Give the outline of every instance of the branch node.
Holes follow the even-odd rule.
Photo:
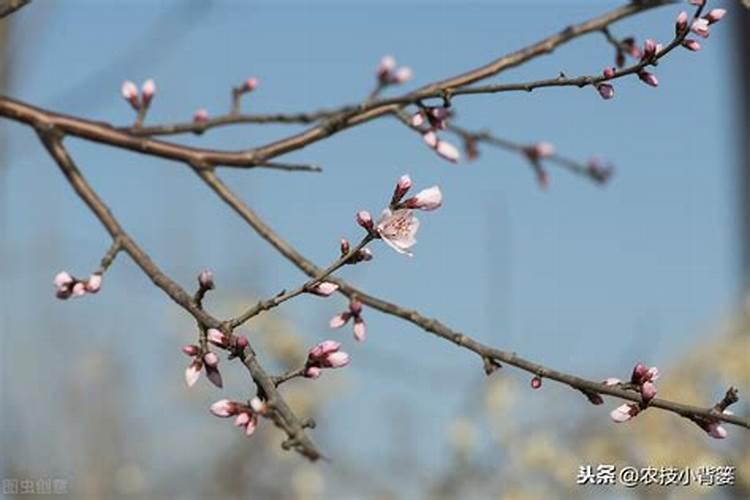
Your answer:
[[[496,360],[487,356],[482,357],[484,372],[488,377],[503,366]]]

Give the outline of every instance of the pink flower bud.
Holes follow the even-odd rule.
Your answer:
[[[240,335],[235,337],[235,345],[237,349],[242,350],[246,348],[247,347],[249,343],[247,338],[243,335]]]
[[[131,81],[126,81],[122,84],[121,91],[122,95],[124,99],[129,101],[138,96],[138,90],[136,85]]]
[[[647,371],[645,376],[645,380],[652,381],[654,381],[658,379],[660,375],[660,370],[656,367],[649,367]]]
[[[122,84],[121,91],[122,95],[124,99],[130,103],[132,108],[139,111],[140,105],[138,98],[138,90],[136,85],[131,81],[126,81]]]
[[[447,160],[454,163],[458,162],[460,157],[460,153],[458,149],[452,144],[442,140],[437,143],[436,150],[438,154]]]
[[[214,288],[215,286],[213,273],[208,270],[204,270],[199,274],[198,278],[199,286],[204,289],[209,290]]]
[[[227,337],[219,330],[215,328],[209,328],[206,333],[208,341],[218,346],[225,347],[227,342]]]
[[[190,363],[185,371],[185,379],[188,387],[192,387],[197,381],[199,379],[202,368],[202,362],[199,360],[195,360]]]
[[[55,278],[53,282],[56,288],[56,298],[63,300],[70,298],[73,292],[73,287],[76,283],[76,280],[66,272],[60,272]]]
[[[438,143],[437,135],[432,131],[429,131],[424,134],[423,135],[423,140],[428,146],[432,148],[436,148]]]
[[[605,67],[603,71],[603,77],[607,79],[610,79],[614,77],[616,72],[615,68],[611,67]]]
[[[364,341],[366,337],[366,327],[365,323],[362,319],[358,316],[354,318],[354,325],[353,330],[355,339],[360,342]]]
[[[442,121],[448,118],[450,114],[447,108],[443,106],[436,107],[430,108],[430,112],[433,118],[437,119]]]
[[[85,284],[85,288],[87,292],[92,293],[97,293],[101,289],[102,281],[102,275],[98,273],[93,273],[89,278]]]
[[[330,354],[339,350],[341,346],[340,343],[333,340],[327,340],[318,344],[312,348],[309,352],[309,358],[313,359],[317,359],[322,358]]]
[[[218,366],[219,362],[219,359],[215,352],[209,352],[204,355],[203,360],[206,366],[209,367],[214,367]]]
[[[704,20],[705,18],[709,24],[714,24],[720,20],[724,17],[726,13],[726,9],[716,8],[718,9],[713,9],[709,11],[707,15],[704,16]]]
[[[361,314],[362,310],[362,303],[355,297],[350,300],[349,309],[350,313],[355,316],[359,316]]]
[[[428,211],[434,210],[438,208],[442,205],[442,194],[438,186],[432,186],[432,187],[422,190],[413,197],[406,200],[403,204],[404,207],[418,209]]]
[[[72,290],[72,295],[75,297],[80,297],[86,294],[86,288],[84,283],[82,282],[78,282],[73,285]]]
[[[225,399],[217,401],[210,406],[210,412],[214,415],[218,417],[224,418],[232,416],[236,414],[238,410],[238,406],[236,402]]]
[[[658,87],[658,80],[655,75],[647,71],[642,70],[638,72],[638,77],[645,83],[653,87]]]
[[[718,422],[713,422],[706,425],[705,431],[712,437],[716,439],[722,439],[726,438],[728,433],[724,427]]]
[[[53,281],[55,287],[59,288],[69,286],[73,284],[74,280],[70,274],[64,271],[59,273],[55,277]]]
[[[336,315],[332,317],[329,323],[330,327],[335,329],[343,326],[349,321],[350,315],[347,311]]]
[[[682,46],[687,49],[691,51],[697,52],[697,51],[701,50],[701,46],[699,42],[697,40],[691,39],[686,39],[681,42]]]
[[[641,385],[646,378],[648,371],[648,367],[647,367],[641,363],[637,363],[634,367],[631,376],[631,383],[638,385]]]
[[[394,192],[392,198],[392,204],[396,204],[402,199],[412,186],[412,181],[408,175],[404,174],[399,179],[394,189]]]
[[[414,127],[420,127],[424,124],[425,120],[425,118],[422,112],[418,111],[410,117],[409,123]]]
[[[334,293],[339,287],[337,284],[329,282],[322,282],[317,284],[310,288],[310,292],[316,295],[327,297]]]
[[[255,77],[251,77],[251,78],[246,79],[244,83],[243,84],[242,91],[245,92],[251,92],[256,89],[259,85],[259,79]]]
[[[531,388],[536,390],[542,387],[542,380],[539,376],[535,376],[531,379],[530,384]]]
[[[143,83],[141,91],[143,104],[146,106],[149,106],[157,90],[155,82],[153,79],[148,79]]]
[[[614,422],[618,423],[622,423],[626,422],[630,420],[637,415],[640,411],[639,406],[634,404],[630,403],[628,404],[624,404],[620,406],[615,409],[610,413],[610,417]]]
[[[691,26],[691,31],[697,35],[704,38],[708,38],[710,34],[709,24],[708,20],[704,18],[694,20]]]
[[[311,378],[315,379],[321,376],[321,369],[318,367],[314,366],[310,366],[305,369],[304,374],[305,378]]]
[[[196,110],[193,115],[193,119],[194,123],[204,123],[208,121],[209,117],[208,111],[204,108],[199,108],[201,109]]]
[[[327,355],[324,361],[324,366],[332,368],[339,368],[347,366],[350,361],[349,353],[338,351]]]
[[[258,419],[253,416],[251,416],[251,417],[245,428],[245,435],[248,437],[252,435],[255,431],[257,426],[257,420]]]
[[[363,210],[356,213],[356,222],[362,227],[370,231],[374,230],[374,225],[372,217],[368,211]]]
[[[376,70],[376,74],[381,81],[387,80],[388,75],[395,69],[397,64],[395,58],[389,55],[382,56],[382,58]]]
[[[195,345],[190,344],[192,345],[187,345],[182,347],[182,351],[187,355],[193,357],[198,355],[200,351],[199,346]]]
[[[389,83],[398,84],[402,84],[412,79],[413,75],[413,71],[408,67],[404,66],[400,67],[393,72]]]
[[[244,427],[250,422],[251,418],[249,413],[245,412],[240,412],[235,419],[234,424],[237,427]]]
[[[687,12],[683,11],[677,16],[676,21],[675,30],[677,35],[686,30],[688,25],[688,16]]]
[[[604,83],[596,85],[596,89],[601,97],[606,100],[611,99],[614,95],[614,87],[610,84]]]
[[[654,383],[650,381],[647,381],[642,384],[640,389],[643,400],[647,406],[651,401],[657,394],[657,389]]]
[[[644,43],[642,58],[644,60],[648,60],[654,57],[657,50],[657,46],[656,42],[652,39],[647,39]]]
[[[345,255],[349,253],[350,249],[350,245],[349,241],[345,239],[341,239],[340,244],[340,251],[342,255]]]

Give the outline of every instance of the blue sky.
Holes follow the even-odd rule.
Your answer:
[[[320,265],[335,258],[339,237],[359,237],[352,215],[361,208],[377,213],[387,201],[397,176],[409,172],[417,187],[440,184],[446,200],[442,210],[424,215],[413,260],[376,243],[373,262],[344,270],[341,275],[370,292],[417,309],[486,342],[558,368],[596,377],[627,372],[635,360],[667,365],[731,309],[737,295],[733,117],[728,89],[730,28],[719,24],[699,54],[678,50],[655,70],[662,84],[655,90],[634,78],[615,82],[616,97],[605,103],[593,90],[569,88],[456,99],[457,123],[522,142],[550,141],[565,155],[583,160],[595,154],[614,162],[618,173],[605,189],[552,167],[550,189],[541,193],[521,158],[485,147],[480,161],[455,166],[442,161],[396,121],[387,118],[343,133],[283,158],[323,165],[324,174],[289,174],[259,171],[221,171],[221,175],[280,234]],[[370,90],[379,56],[389,53],[415,70],[414,86],[469,69],[614,5],[610,2],[473,2],[469,4],[409,2],[90,2],[39,3],[18,13],[13,34],[14,71],[9,95],[53,109],[124,125],[133,115],[118,95],[122,80],[156,78],[159,88],[148,122],[185,120],[200,106],[218,114],[227,110],[230,87],[255,74],[262,87],[242,104],[245,111],[298,111],[355,102]],[[189,339],[189,319],[168,309],[173,306],[121,255],[97,297],[72,303],[56,302],[49,281],[62,267],[81,274],[91,271],[109,244],[104,231],[76,198],[26,127],[2,124],[9,143],[2,189],[5,347],[51,319],[70,327],[57,335],[82,335],[138,354],[139,384],[166,378],[176,391],[182,382],[178,346]],[[223,292],[269,295],[299,283],[302,277],[225,207],[183,165],[70,140],[74,157],[126,227],[167,273],[188,287],[202,267],[214,269],[220,288],[214,299],[220,303]],[[364,345],[354,345],[347,333],[329,333],[326,319],[345,306],[343,299],[301,299],[283,308],[310,343],[323,338],[342,338],[353,355],[351,391],[333,403],[319,434],[327,445],[354,454],[386,456],[392,421],[382,418],[383,405],[404,404],[423,431],[413,438],[420,450],[439,450],[445,420],[461,411],[466,388],[480,380],[478,360],[411,326],[366,310],[370,336]],[[496,79],[501,82],[595,73],[612,62],[612,50],[599,35],[591,35]],[[231,150],[262,144],[299,128],[274,126],[225,129],[183,141]],[[615,25],[613,33],[668,41],[679,6],[669,6]],[[149,344],[162,332],[175,342],[173,347]],[[357,449],[346,443],[366,433],[370,438]],[[211,398],[185,405],[201,413]],[[159,364],[167,356],[173,374]]]

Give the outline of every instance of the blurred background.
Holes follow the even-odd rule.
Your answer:
[[[347,305],[344,299],[303,297],[252,321],[244,328],[266,365],[280,371],[298,364],[311,344],[330,337],[343,342],[353,361],[348,368],[286,385],[283,391],[298,414],[315,416],[319,426],[311,435],[333,462],[312,464],[278,447],[284,437],[266,421],[251,440],[206,411],[217,398],[248,398],[248,380],[243,368],[224,362],[225,391],[210,388],[204,377],[191,391],[184,386],[182,345],[195,340],[194,324],[122,254],[105,276],[102,293],[71,302],[55,300],[51,280],[62,269],[83,277],[94,270],[110,243],[107,235],[67,185],[29,128],[0,120],[0,478],[57,480],[58,493],[74,498],[353,498],[750,498],[750,439],[734,426],[724,441],[711,440],[693,423],[653,410],[625,425],[612,425],[607,414],[618,402],[593,407],[579,394],[550,382],[532,392],[527,375],[508,368],[486,378],[476,357],[407,324],[365,308],[369,340],[357,345],[348,329],[329,331],[328,319]],[[710,407],[734,383],[743,399],[750,391],[750,320],[743,305],[750,268],[748,205],[748,15],[739,2],[710,2],[729,11],[699,53],[677,50],[655,69],[661,85],[656,90],[632,78],[615,82],[616,98],[605,102],[591,89],[565,88],[457,99],[457,124],[520,142],[550,141],[564,155],[583,160],[595,155],[614,162],[617,174],[605,188],[551,167],[549,189],[541,192],[523,158],[484,146],[477,162],[445,163],[394,119],[374,121],[284,157],[283,161],[321,164],[324,174],[229,170],[219,174],[281,235],[318,264],[327,264],[337,255],[339,238],[360,236],[352,217],[358,209],[380,212],[400,174],[409,173],[418,188],[439,183],[446,199],[442,210],[423,215],[414,258],[406,258],[378,243],[373,262],[344,269],[340,275],[363,289],[435,317],[483,341],[559,369],[595,379],[626,377],[637,360],[661,368],[660,394],[671,399]],[[122,125],[132,123],[133,112],[118,94],[122,80],[156,79],[159,89],[146,123],[186,121],[199,106],[216,115],[228,111],[230,88],[251,75],[260,78],[261,87],[242,103],[245,112],[295,112],[359,101],[371,90],[379,57],[389,53],[416,71],[409,88],[469,69],[614,7],[618,2],[229,1],[37,1],[0,23],[0,86],[5,94],[40,106]],[[255,234],[182,165],[69,139],[72,155],[126,228],[169,276],[191,290],[201,269],[213,269],[218,287],[205,304],[221,318],[236,314],[252,301],[301,283],[304,277]],[[737,468],[736,487],[576,487],[578,467],[589,464],[692,467],[729,464]],[[502,82],[596,73],[613,62],[613,50],[600,35],[590,35],[495,79]],[[247,126],[224,128],[176,141],[239,150],[291,134],[299,126]],[[680,6],[673,4],[613,25],[614,35],[669,41]],[[748,414],[746,402],[733,410]]]

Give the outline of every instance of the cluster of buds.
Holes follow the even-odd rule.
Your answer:
[[[217,354],[211,351],[203,352],[199,346],[193,344],[182,347],[182,352],[191,357],[191,361],[185,371],[185,380],[189,388],[197,382],[200,377],[201,372],[205,366],[206,375],[210,382],[220,388],[223,386],[223,380],[218,368],[219,358]]]
[[[656,395],[657,391],[655,383],[659,376],[659,369],[656,367],[647,367],[639,362],[634,368],[631,377],[631,384],[639,388],[644,405],[647,407]]]
[[[642,404],[629,403],[621,405],[610,413],[610,417],[614,422],[621,423],[628,421],[639,414],[641,410],[645,409],[651,402],[657,394],[657,389],[655,383],[659,376],[659,370],[655,367],[647,367],[639,362],[633,369],[630,382],[627,386],[636,389],[640,392],[642,400]],[[622,380],[615,378],[608,378],[603,383],[610,386],[619,385],[623,385]]]
[[[554,155],[554,147],[551,143],[541,142],[523,148],[523,152],[529,161],[534,171],[539,185],[542,189],[546,189],[549,183],[549,178],[546,170],[542,167],[541,160],[548,158]]]
[[[222,418],[235,417],[234,424],[235,426],[243,429],[246,436],[250,436],[254,433],[257,426],[259,415],[263,415],[268,411],[267,404],[257,397],[255,397],[250,401],[249,405],[226,399],[220,400],[211,405],[210,412],[215,416]]]
[[[327,340],[318,344],[309,351],[303,373],[306,378],[317,378],[321,375],[322,369],[342,368],[348,365],[350,361],[349,354],[340,350],[341,343],[331,340]]]
[[[427,146],[436,151],[438,155],[449,161],[454,163],[458,162],[460,155],[459,150],[452,144],[439,138],[437,134],[437,130],[445,130],[447,127],[447,121],[451,114],[448,101],[442,106],[429,107],[420,104],[420,109],[409,118],[409,124],[421,133],[423,140]]]
[[[606,100],[611,99],[614,95],[614,89],[613,85],[607,82],[603,82],[596,85],[596,89],[602,98]],[[615,77],[616,72],[615,68],[611,67],[606,67],[603,71],[603,76],[606,80],[610,80]]]
[[[366,326],[362,314],[363,306],[356,296],[352,296],[347,310],[340,313],[332,317],[329,323],[329,327],[336,329],[340,328],[347,324],[351,318],[353,321],[353,328],[354,338],[358,341],[364,341],[366,337]]]
[[[57,274],[53,281],[56,291],[56,298],[63,300],[73,297],[80,297],[89,293],[94,294],[100,290],[102,283],[102,273],[94,273],[85,280],[78,279],[72,276],[67,272],[64,271]]]
[[[364,262],[372,260],[373,256],[372,252],[367,248],[360,249],[346,261],[346,264],[356,264],[360,262]],[[348,240],[343,237],[340,242],[340,252],[342,258],[348,254],[351,250],[351,246]],[[372,220],[368,213],[363,211],[363,213],[367,213],[371,222]]]
[[[381,60],[376,69],[376,76],[379,86],[383,87],[389,85],[402,84],[410,80],[413,76],[413,71],[408,66],[402,66],[398,67],[395,58],[389,55],[385,55]]]
[[[155,82],[153,79],[147,79],[142,85],[140,95],[136,85],[131,81],[126,81],[122,84],[121,91],[123,97],[131,106],[136,112],[145,112],[148,108],[157,90]]]
[[[442,204],[442,194],[438,186],[433,186],[422,190],[415,195],[404,200],[403,199],[412,186],[412,181],[408,175],[402,175],[399,179],[395,187],[393,195],[390,204],[390,208],[394,210],[403,209],[417,209],[427,211],[437,210]]]
[[[433,106],[435,107],[422,106],[420,110],[413,114],[410,118],[410,124],[417,129],[428,123],[429,130],[445,130],[447,127],[447,120],[452,114],[447,106]]]
[[[656,56],[662,49],[662,45],[651,39],[647,39],[644,43],[641,60],[642,63],[648,63],[653,62]],[[648,85],[653,87],[657,87],[659,83],[657,77],[652,73],[642,68],[638,73],[639,79]]]
[[[207,379],[219,388],[223,385],[222,377],[218,369],[219,359],[216,353],[208,350],[203,349],[197,345],[192,344],[183,346],[182,351],[192,359],[185,371],[185,379],[188,386],[192,387],[200,377],[201,371],[205,368]],[[240,355],[248,345],[247,337],[240,335],[229,337],[219,330],[214,328],[209,328],[206,332],[206,338],[208,342],[220,348],[232,351],[232,356]]]
[[[416,233],[419,227],[419,221],[414,215],[414,210],[432,211],[442,206],[442,194],[439,188],[435,186],[422,190],[414,196],[403,201],[404,196],[412,186],[412,182],[408,175],[404,175],[398,180],[388,208],[384,210],[377,224],[375,224],[369,212],[363,211],[358,212],[356,218],[358,224],[364,228],[372,235],[381,239],[397,252],[411,256],[409,250],[416,242]]]

